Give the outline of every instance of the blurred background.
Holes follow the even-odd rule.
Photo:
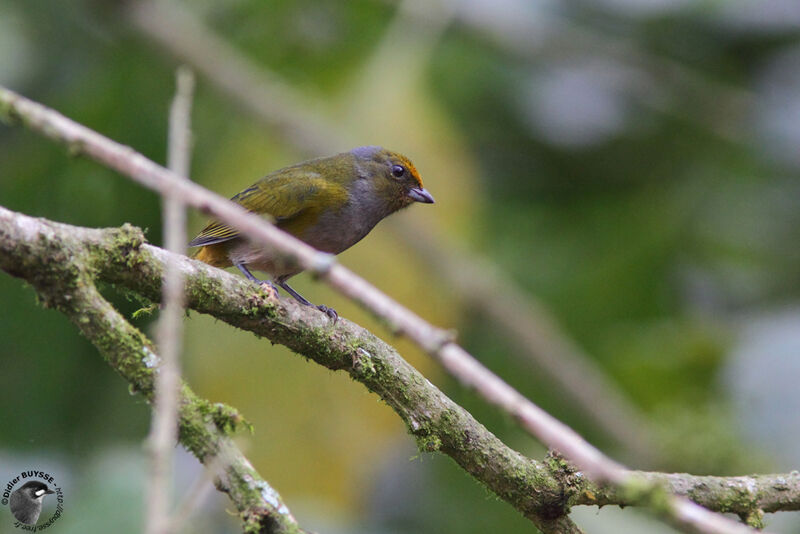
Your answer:
[[[164,163],[167,119],[177,65],[188,64],[197,73],[192,180],[230,197],[268,172],[294,162],[373,143],[408,154],[438,203],[395,215],[342,257],[343,263],[433,323],[457,330],[464,346],[495,372],[613,457],[633,467],[721,475],[790,471],[800,464],[800,245],[800,5],[794,0],[617,0],[263,1],[126,3],[92,1],[0,0],[0,83]],[[185,378],[200,396],[234,405],[256,428],[240,440],[258,470],[280,492],[304,528],[327,533],[532,532],[532,525],[444,457],[419,453],[397,416],[359,384],[203,315],[189,313],[183,359]],[[65,514],[55,527],[59,533],[140,531],[144,440],[150,412],[61,314],[40,307],[31,288],[2,274],[0,324],[0,479],[26,468],[47,470],[64,486]],[[19,127],[0,129],[0,204],[16,211],[83,226],[140,225],[151,243],[162,244],[159,197]],[[406,341],[397,340],[344,298],[300,275],[296,289],[377,333],[506,443],[534,459],[547,453],[509,419],[459,387]],[[590,532],[670,532],[634,510],[576,508],[576,521]],[[186,528],[194,532],[237,532],[231,504],[215,494]],[[197,461],[179,452],[174,479],[177,499],[200,474]],[[108,286],[102,290],[127,317],[144,304]],[[795,513],[767,517],[769,527],[783,532],[800,532]],[[133,323],[151,335],[154,317],[139,317]],[[192,213],[191,232],[199,231],[205,220]]]

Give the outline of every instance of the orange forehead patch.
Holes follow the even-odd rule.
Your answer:
[[[409,159],[404,156],[398,154],[398,159],[403,166],[405,166],[411,175],[419,185],[421,187],[423,187],[422,180],[417,170],[413,164]]]

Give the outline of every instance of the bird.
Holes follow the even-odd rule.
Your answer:
[[[268,216],[275,222],[276,226],[318,250],[336,255],[349,248],[362,239],[385,217],[414,203],[433,204],[435,199],[424,187],[418,171],[407,157],[379,146],[363,146],[335,155],[305,161],[271,172],[230,199],[251,212]],[[267,250],[244,239],[237,230],[219,221],[213,220],[187,245],[199,248],[193,257],[217,268],[235,266],[250,280],[273,290],[278,286],[303,305],[314,305],[288,285],[287,280],[303,270],[296,263],[284,261]],[[336,322],[338,315],[334,309],[324,305],[315,306]],[[272,282],[258,279],[251,273],[251,269],[265,272],[272,276]]]
[[[25,524],[32,525],[36,524],[42,509],[42,504],[43,500],[46,495],[56,493],[49,489],[46,484],[39,481],[34,480],[25,483],[11,494],[9,505],[13,515],[19,521]]]

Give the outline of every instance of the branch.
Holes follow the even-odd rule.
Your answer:
[[[736,514],[753,526],[760,528],[764,527],[759,518],[766,512],[789,511],[800,511],[800,472],[792,470],[792,473],[728,477],[706,476],[698,476],[682,473],[667,474],[663,473],[639,472],[640,476],[668,489],[672,493],[686,497],[706,508],[720,512]],[[628,497],[609,487],[596,494],[591,489],[581,494],[573,504],[619,505],[624,506],[629,503]]]
[[[154,398],[156,367],[159,360],[153,345],[140,331],[129,324],[102,296],[95,287],[94,276],[102,266],[97,262],[108,263],[105,253],[114,253],[122,266],[126,264],[126,250],[139,244],[137,233],[125,228],[118,230],[96,230],[56,224],[20,215],[0,207],[0,269],[29,282],[36,290],[44,306],[57,309],[68,317],[85,337],[96,346],[106,360],[130,385],[131,390],[142,394],[151,404]],[[179,422],[178,438],[182,444],[204,464],[223,458],[223,469],[219,472],[218,487],[227,494],[236,506],[246,530],[262,531],[274,534],[301,533],[296,521],[278,495],[241,454],[229,436],[242,425],[243,419],[231,408],[198,398],[187,385],[181,384],[178,406]],[[152,300],[161,298],[161,283],[165,265],[161,262],[157,277],[151,280],[156,291],[148,293]],[[173,255],[177,265],[181,257]]]
[[[325,317],[290,300],[268,300],[242,278],[144,243],[142,232],[129,226],[119,229],[93,230],[32,218],[0,207],[0,269],[29,281],[43,297],[42,302],[66,312],[89,338],[101,347],[110,364],[148,399],[152,389],[151,349],[144,338],[102,300],[102,310],[108,310],[125,329],[119,342],[101,342],[110,332],[97,335],[83,331],[89,322],[53,303],[52,298],[62,295],[59,283],[72,280],[72,276],[62,278],[62,271],[84,273],[156,300],[161,294],[162,277],[167,263],[173,261],[186,278],[187,307],[286,346],[331,370],[344,371],[375,393],[401,417],[422,451],[446,453],[469,473],[547,532],[577,532],[563,517],[573,505],[637,505],[637,496],[593,483],[555,455],[540,463],[511,450],[422,376],[383,341],[343,318],[334,331]],[[714,511],[732,513],[752,520],[764,512],[800,511],[800,473],[735,477],[720,477],[638,472],[639,476]],[[226,435],[236,424],[236,416],[198,398],[184,385],[182,398],[181,442],[200,458],[212,458],[218,442],[230,442]],[[240,455],[232,464],[242,469],[229,477],[250,483],[237,494],[253,497],[263,482]],[[240,510],[257,509],[265,503],[256,498],[252,503],[234,501]],[[73,265],[68,265],[64,258],[72,258]]]
[[[64,117],[56,112],[0,87],[0,117],[10,121],[21,119],[29,128],[68,146],[74,154],[85,154],[166,197],[179,199],[234,227],[253,242],[287,262],[310,272],[381,319],[397,334],[403,334],[434,358],[463,385],[478,392],[483,398],[516,419],[524,429],[549,447],[561,452],[596,482],[612,484],[660,517],[686,532],[717,533],[743,533],[751,530],[722,516],[718,516],[686,500],[668,494],[659,486],[628,471],[587,442],[573,430],[550,415],[519,393],[452,341],[452,334],[431,325],[335,261],[332,255],[317,251],[241,207],[157,165],[140,154]]]

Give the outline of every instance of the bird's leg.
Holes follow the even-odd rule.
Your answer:
[[[277,290],[272,282],[268,280],[260,280],[255,277],[249,270],[244,263],[236,263],[235,266],[251,281],[261,286],[263,290],[270,294],[271,297],[277,297]]]
[[[327,315],[336,323],[338,319],[338,314],[334,309],[323,305],[315,305],[306,299],[292,288],[288,284],[285,280],[279,278],[274,281],[290,295],[303,305],[315,307]]]
[[[314,306],[311,302],[306,299],[292,288],[284,281],[277,279],[276,281],[278,286],[282,288],[297,301],[306,306]]]

